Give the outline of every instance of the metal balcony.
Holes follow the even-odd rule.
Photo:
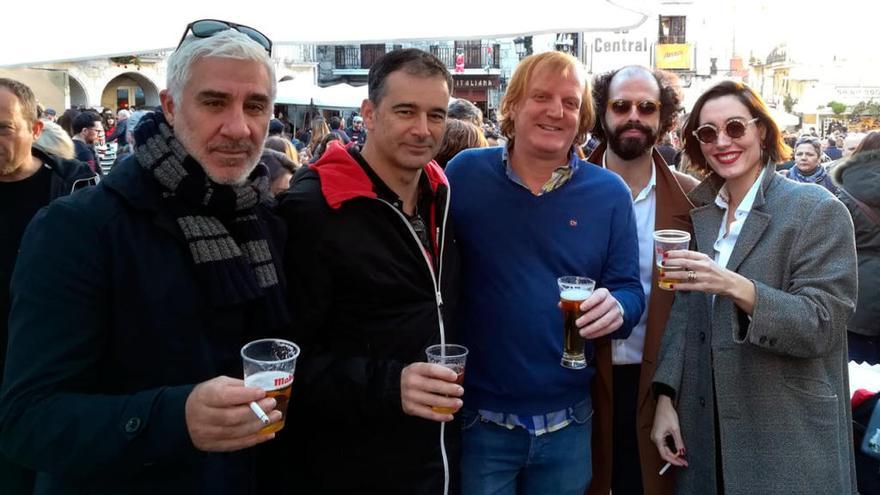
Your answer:
[[[462,44],[455,47],[431,45],[429,49],[430,53],[436,56],[453,72],[456,64],[456,56],[459,52],[464,56],[464,69],[500,69],[500,44]],[[362,45],[358,46],[346,45],[347,46],[337,45],[335,49],[335,69],[357,69],[368,70],[376,60],[386,53],[386,45]]]
[[[461,44],[456,47],[440,46],[435,45],[430,47],[430,52],[441,60],[450,70],[454,70],[456,63],[456,54],[461,53],[464,59],[464,69],[483,69],[487,68],[496,69],[500,69],[500,62],[501,58],[500,49],[500,44]]]

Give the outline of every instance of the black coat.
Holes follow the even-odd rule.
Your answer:
[[[44,205],[49,204],[52,200],[70,194],[74,191],[97,183],[96,175],[86,165],[76,160],[69,160],[49,155],[36,148],[32,148],[32,155],[39,159],[45,168],[50,171],[49,190],[47,196],[37,199]],[[16,256],[0,260],[0,382],[2,382],[5,361],[8,331],[7,323],[10,308],[9,295],[9,285]],[[5,495],[31,494],[33,490],[33,473],[11,463],[4,456],[0,455],[0,491]],[[11,243],[3,248],[3,252],[17,253],[22,238],[17,234],[2,238],[2,242]],[[20,214],[8,211],[0,214],[0,221],[8,217],[11,224],[26,225],[30,218],[13,219],[7,215]]]
[[[849,323],[848,330],[855,333],[871,336],[880,335],[880,226],[871,219],[846,193],[838,192],[838,197],[849,209],[854,223],[858,261],[858,297],[856,311]],[[831,174],[836,183],[872,210],[875,216],[880,216],[880,151],[864,151],[852,156],[834,169]]]
[[[97,186],[59,200],[40,212],[27,229],[12,282],[12,304],[7,371],[0,401],[0,447],[9,458],[37,471],[36,494],[225,494],[259,493],[256,456],[277,442],[230,454],[205,454],[193,448],[184,419],[184,403],[195,384],[222,374],[241,378],[240,346],[255,338],[278,335],[281,330],[264,328],[246,305],[216,309],[208,304],[206,294],[197,282],[191,255],[174,220],[160,207],[158,185],[132,156]],[[279,241],[283,238],[284,226],[263,207],[257,212]]]
[[[456,251],[445,216],[449,190],[441,171],[432,161],[423,172],[430,178],[435,200],[430,216],[422,213],[442,262],[438,272],[429,268],[425,253],[406,219],[392,204],[376,198],[373,181],[340,144],[332,143],[320,161],[297,174],[291,189],[282,197],[279,214],[286,219],[290,236],[285,261],[294,317],[295,341],[302,346],[292,402],[299,428],[294,437],[300,458],[294,465],[303,470],[294,477],[303,493],[340,494],[443,494],[444,471],[440,446],[441,424],[403,414],[400,404],[400,374],[405,365],[425,360],[425,348],[440,341],[440,332],[445,330],[447,342],[455,342],[452,330],[441,322],[452,322],[457,270]],[[453,487],[458,463],[458,424],[446,424],[445,440]],[[437,277],[444,305],[438,305]]]
[[[55,199],[68,195],[77,190],[97,184],[96,174],[89,169],[87,165],[79,161],[59,158],[48,154],[36,148],[32,148],[32,155],[41,160],[44,166],[51,171],[49,193],[45,199],[47,205]],[[7,322],[9,310],[9,295],[8,291],[10,280],[5,277],[0,277],[0,325],[0,383],[2,381],[7,341]],[[21,239],[10,239],[17,247]]]

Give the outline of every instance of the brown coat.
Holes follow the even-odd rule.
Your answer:
[[[648,302],[648,317],[639,384],[637,418],[637,435],[643,482],[645,494],[671,495],[673,488],[673,475],[660,477],[658,473],[663,463],[650,437],[655,408],[650,389],[656,366],[657,354],[673,301],[673,291],[652,290]],[[593,477],[588,493],[592,495],[606,495],[611,491],[612,455],[613,396],[611,346],[610,338],[606,337],[595,341],[597,374],[591,388],[593,407],[592,465]],[[686,196],[698,183],[696,179],[670,169],[655,149],[653,155],[656,172],[656,206],[655,229],[677,229],[694,233],[689,213],[693,206]],[[604,142],[588,157],[591,163],[601,163],[605,147]],[[656,270],[652,276],[652,287],[657,287]]]

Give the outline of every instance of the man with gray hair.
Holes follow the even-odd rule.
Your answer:
[[[113,132],[105,138],[105,142],[117,141],[118,146],[121,148],[127,144],[128,135],[127,131],[129,122],[128,121],[131,115],[130,111],[124,108],[117,111],[117,123]]]
[[[841,158],[837,159],[830,163],[824,165],[829,174],[838,166],[845,162],[848,157],[852,155],[854,151],[866,136],[866,133],[854,132],[847,134],[843,141],[843,147],[841,150]]]
[[[38,472],[35,493],[183,493],[246,494],[265,493],[279,482],[272,474],[286,453],[271,441],[276,433],[259,433],[265,425],[254,412],[259,406],[271,425],[283,419],[274,398],[234,377],[241,376],[240,348],[250,340],[282,335],[289,322],[278,259],[283,228],[262,202],[268,193],[267,169],[258,164],[276,93],[270,41],[254,29],[220,21],[199,21],[189,24],[184,39],[169,59],[167,89],[161,92],[162,111],[143,116],[135,132],[136,150],[97,186],[58,201],[38,213],[25,234],[11,284],[12,308],[9,320],[9,349],[0,405],[0,448],[6,456]]]
[[[483,114],[479,107],[467,100],[459,98],[452,98],[448,105],[448,112],[447,117],[451,119],[460,120],[472,123],[479,128],[482,129],[483,119]]]

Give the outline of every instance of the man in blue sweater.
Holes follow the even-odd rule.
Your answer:
[[[582,144],[595,119],[589,86],[577,59],[558,51],[531,56],[522,61],[514,74],[501,107],[503,117],[501,129],[508,141],[508,146],[466,150],[450,162],[447,169],[452,197],[451,207],[462,257],[461,329],[464,343],[470,350],[464,388],[462,474],[463,493],[583,494],[591,480],[590,451],[591,419],[590,383],[596,368],[573,370],[561,367],[563,331],[556,278],[567,275],[581,275],[597,280],[597,289],[581,304],[580,333],[589,342],[598,337],[626,338],[642,314],[645,303],[639,276],[637,233],[629,190],[619,176],[578,158],[575,150]]]

